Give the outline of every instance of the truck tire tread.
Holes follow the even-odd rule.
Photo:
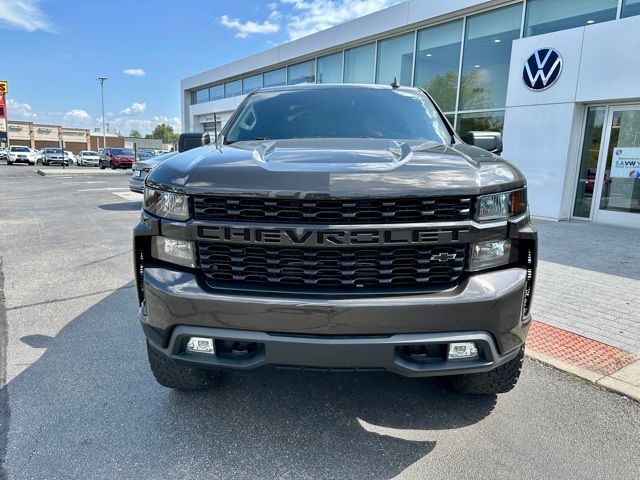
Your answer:
[[[508,392],[514,388],[519,378],[523,362],[524,352],[524,345],[515,357],[508,362],[490,371],[448,377],[449,384],[456,390],[462,393],[476,395],[491,395]]]
[[[218,372],[178,365],[165,358],[164,355],[158,352],[147,343],[147,349],[149,364],[152,372],[157,382],[164,387],[185,391],[206,390],[215,387],[220,381],[222,374]]]

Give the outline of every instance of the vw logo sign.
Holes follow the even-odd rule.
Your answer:
[[[531,54],[525,63],[523,71],[523,81],[528,88],[534,91],[541,91],[549,88],[554,85],[560,76],[563,66],[563,61],[562,57],[558,51],[552,48],[541,48]]]

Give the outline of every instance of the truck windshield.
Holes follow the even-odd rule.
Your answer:
[[[429,98],[422,93],[398,89],[363,87],[337,87],[328,88],[261,91],[252,95],[227,129],[225,137],[226,143],[243,141],[311,138],[365,138],[426,141],[434,141],[440,143],[451,143],[451,135]]]

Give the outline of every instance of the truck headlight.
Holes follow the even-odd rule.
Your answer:
[[[154,215],[163,218],[175,220],[188,220],[190,216],[189,211],[188,197],[186,195],[163,191],[147,187],[144,188],[144,209]]]
[[[477,243],[471,245],[471,254],[469,264],[469,271],[477,271],[508,264],[510,261],[512,246],[510,240],[501,240],[497,241],[489,241]]]
[[[195,268],[195,253],[194,243],[190,241],[180,240],[161,236],[157,236],[153,238],[151,246],[151,254],[153,258],[190,268]]]
[[[522,214],[526,212],[527,208],[526,189],[512,191],[495,194],[481,196],[478,198],[476,219],[479,221],[483,221],[500,219],[504,219]]]

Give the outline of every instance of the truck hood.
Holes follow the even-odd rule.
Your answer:
[[[519,170],[501,158],[483,150],[459,142],[454,145],[370,139],[304,139],[255,142],[240,142],[219,147],[212,145],[198,148],[176,155],[155,168],[147,178],[147,185],[189,194],[218,194],[298,196],[323,198],[332,197],[366,197],[456,195],[475,195],[517,188],[525,185],[524,177]]]

